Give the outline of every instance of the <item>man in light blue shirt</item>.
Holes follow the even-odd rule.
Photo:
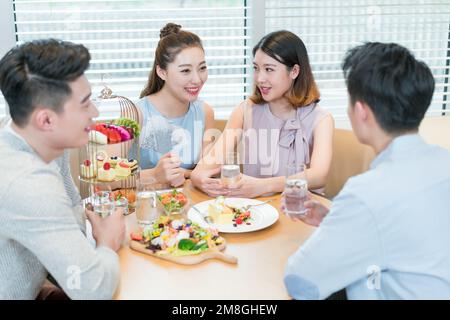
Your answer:
[[[345,287],[348,299],[450,299],[450,162],[450,152],[439,147],[426,144],[418,134],[418,127],[430,103],[434,89],[434,80],[430,70],[424,63],[417,61],[407,49],[395,44],[368,43],[349,51],[343,64],[350,100],[348,114],[354,131],[360,142],[372,146],[377,154],[368,172],[349,179],[329,210],[316,201],[307,201],[308,213],[300,220],[319,227],[308,240],[289,258],[285,272],[285,285],[290,295],[296,299],[323,299]]]

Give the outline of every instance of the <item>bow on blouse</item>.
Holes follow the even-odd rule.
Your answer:
[[[280,148],[288,149],[284,151],[286,152],[289,150],[289,160],[294,160],[299,163],[309,163],[310,158],[309,153],[309,147],[307,138],[300,121],[297,117],[296,119],[287,120],[283,127],[281,129],[279,142],[278,143]],[[294,159],[291,158],[294,157]]]

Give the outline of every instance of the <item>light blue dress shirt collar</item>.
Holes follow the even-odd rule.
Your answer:
[[[379,164],[383,162],[392,155],[397,153],[404,154],[407,150],[412,148],[418,144],[423,143],[423,139],[419,136],[418,132],[413,134],[407,134],[399,136],[393,139],[389,145],[381,152],[380,152],[372,162],[370,166],[370,170],[376,168]]]

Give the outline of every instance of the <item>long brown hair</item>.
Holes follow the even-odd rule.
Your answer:
[[[145,87],[140,94],[140,98],[153,94],[161,90],[164,85],[164,80],[157,75],[157,65],[162,69],[166,70],[168,64],[174,61],[179,52],[186,48],[193,47],[198,47],[204,50],[200,38],[194,33],[182,30],[180,25],[172,23],[167,23],[160,31],[160,38],[155,53],[154,63],[151,72],[150,72],[148,81]]]
[[[287,66],[289,72],[296,64],[300,66],[300,75],[295,79],[290,91],[286,94],[286,98],[293,107],[302,107],[320,100],[320,94],[312,73],[306,48],[304,44],[300,38],[292,32],[284,30],[274,32],[270,33],[262,38],[253,49],[253,57],[258,50],[262,50],[263,52],[279,62]],[[255,84],[252,96],[249,99],[256,104],[260,104],[266,102],[263,98],[259,89]]]

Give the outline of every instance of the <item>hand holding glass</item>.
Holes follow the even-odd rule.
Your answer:
[[[306,214],[307,210],[304,205],[304,202],[308,200],[308,186],[306,174],[306,165],[302,164],[297,165],[295,164],[286,166],[286,179],[284,193],[284,201],[285,213],[290,216],[301,216]]]
[[[115,207],[115,203],[114,199],[111,199],[111,195],[110,192],[106,191],[100,191],[96,193],[95,193],[93,197],[93,208],[94,212],[98,214],[103,218],[104,218],[114,213]]]
[[[235,152],[228,152],[225,157],[224,162],[221,169],[221,179],[223,187],[228,187],[232,188],[235,187],[240,178],[240,168],[238,158],[238,154]]]

